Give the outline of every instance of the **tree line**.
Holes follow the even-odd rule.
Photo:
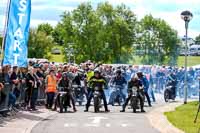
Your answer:
[[[117,6],[113,6],[107,2],[104,3],[99,3],[96,8],[92,7],[91,3],[84,3],[80,4],[77,8],[72,11],[66,11],[61,14],[61,19],[55,27],[53,27],[49,24],[41,24],[35,29],[31,29],[30,31],[28,47],[29,53],[29,57],[40,58],[49,58],[48,53],[54,45],[61,45],[65,48],[69,49],[72,48],[73,50],[73,54],[75,57],[77,62],[79,63],[86,60],[93,60],[97,62],[112,63],[128,63],[134,58],[141,57],[144,64],[164,64],[175,65],[177,60],[178,55],[177,48],[178,50],[179,39],[176,30],[172,29],[165,21],[159,18],[154,18],[151,14],[145,16],[139,21],[135,13],[129,8],[123,4]]]

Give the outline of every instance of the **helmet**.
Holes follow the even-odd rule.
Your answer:
[[[64,77],[68,78],[69,80],[73,80],[75,77],[75,75],[71,72],[65,72],[61,75]]]
[[[100,71],[98,70],[94,70],[94,74],[96,74],[96,73],[100,74]]]
[[[117,71],[116,69],[116,74],[119,74],[119,76],[122,72],[119,68]]]
[[[65,71],[62,75],[63,78],[67,78],[68,76],[66,72]]]
[[[143,74],[140,70],[138,73],[137,71],[137,76],[140,77],[144,76],[143,75]]]

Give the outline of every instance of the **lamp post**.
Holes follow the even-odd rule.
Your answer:
[[[184,11],[181,13],[181,17],[185,22],[186,37],[185,40],[185,69],[184,84],[184,104],[187,104],[187,87],[188,89],[187,80],[187,62],[188,48],[187,44],[188,36],[188,25],[190,21],[193,17],[193,14],[189,11]]]

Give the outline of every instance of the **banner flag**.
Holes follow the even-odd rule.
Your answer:
[[[8,13],[7,28],[5,38],[4,47],[4,51],[3,66],[8,65],[22,67],[27,67],[28,60],[27,62],[28,55],[28,51],[27,46],[29,34],[30,19],[31,9],[31,0],[10,0],[9,12]]]

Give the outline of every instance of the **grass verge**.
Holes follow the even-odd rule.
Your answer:
[[[168,120],[176,127],[180,129],[186,133],[198,133],[198,131],[200,127],[200,117],[198,117],[198,119],[197,123],[194,123],[194,120],[197,112],[198,106],[198,102],[190,102],[190,103],[182,105],[176,108],[175,111],[167,112],[165,112],[165,116],[166,115]]]

